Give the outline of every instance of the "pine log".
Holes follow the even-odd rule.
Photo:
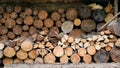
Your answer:
[[[111,12],[113,8],[112,4],[108,4],[105,8],[105,12],[107,13]]]
[[[32,25],[34,20],[32,16],[26,16],[24,19],[24,24],[28,25]]]
[[[26,31],[29,30],[29,26],[27,25],[23,25],[22,28],[22,30]]]
[[[8,18],[5,23],[5,26],[8,28],[13,28],[16,24],[14,19]]]
[[[33,9],[33,14],[34,16],[38,15],[38,10],[36,8],[34,11]]]
[[[83,56],[83,61],[88,64],[92,62],[92,57],[88,54],[87,54]]]
[[[69,21],[65,21],[62,25],[61,28],[64,33],[70,33],[68,32],[72,31],[73,27],[74,27],[73,22]]]
[[[77,19],[74,19],[74,25],[76,26],[80,26],[81,24],[81,20],[79,18],[75,18]]]
[[[3,18],[7,19],[10,18],[10,13],[6,12],[3,13]]]
[[[49,52],[45,49],[39,49],[39,54],[43,57]]]
[[[19,35],[22,33],[22,27],[19,25],[15,25],[13,28],[13,30],[14,34]]]
[[[54,21],[58,21],[60,18],[61,17],[59,13],[57,12],[53,12],[51,15],[51,17]]]
[[[69,8],[68,10],[67,8],[66,14],[66,18],[69,20],[74,20],[78,15],[78,13],[76,9],[74,8]]]
[[[26,58],[24,61],[24,63],[31,64],[35,63],[34,62],[34,60],[30,58]]]
[[[23,62],[23,60],[17,58],[15,59],[14,59],[13,63],[16,64],[22,64]]]
[[[50,18],[48,18],[44,20],[44,26],[49,28],[53,26],[54,24],[53,20]]]
[[[64,51],[62,47],[58,46],[56,46],[53,50],[53,54],[57,57],[61,57],[64,53]]]
[[[21,49],[25,50],[23,51],[28,51],[32,50],[33,46],[33,42],[29,39],[26,39],[26,40],[22,42],[21,47]]]
[[[16,12],[12,12],[10,15],[10,16],[12,19],[16,19],[18,16]]]
[[[0,50],[0,59],[3,58],[3,51]]]
[[[78,55],[82,57],[86,55],[87,52],[85,48],[79,48],[78,51]]]
[[[0,50],[3,50],[5,46],[5,44],[4,43],[0,43]]]
[[[78,54],[72,54],[71,57],[71,62],[74,64],[78,64],[79,63],[81,59]]]
[[[108,20],[111,20],[112,19],[114,15],[112,13],[108,13],[105,18],[106,19],[104,19],[106,23],[110,21]]]
[[[65,55],[70,56],[73,54],[73,49],[70,47],[68,47],[64,49]]]
[[[21,37],[26,37],[26,38],[30,36],[28,32],[22,32],[21,35]]]
[[[0,14],[1,14],[5,11],[3,7],[4,6],[0,6]]]
[[[40,10],[38,14],[39,19],[44,20],[48,17],[48,12],[45,10]]]
[[[8,30],[5,26],[0,26],[0,35],[2,35],[7,34]]]
[[[23,19],[19,17],[16,19],[16,23],[19,24],[23,24]]]
[[[112,48],[112,50],[110,51],[110,55],[113,61],[116,62],[120,62],[120,58],[119,60],[120,56],[120,52],[119,54],[120,48],[116,47]]]
[[[68,37],[68,42],[70,43],[74,42],[74,38],[72,37]]]
[[[10,13],[13,12],[14,9],[13,6],[6,6],[6,12]]]
[[[68,63],[68,56],[66,55],[64,55],[60,57],[60,63]]]
[[[35,20],[33,24],[36,28],[42,28],[43,26],[43,21],[38,19],[39,20]]]
[[[6,47],[3,52],[6,57],[11,57],[15,56],[16,52],[15,52],[14,48],[10,47]]]
[[[104,63],[108,62],[109,58],[109,56],[108,51],[107,53],[104,49],[100,49],[102,50],[97,51],[95,55],[94,54],[94,58],[95,62],[100,63]]]
[[[21,50],[18,51],[16,55],[17,57],[18,58],[22,60],[27,58],[28,56],[27,52],[21,49]]]
[[[32,9],[30,8],[26,8],[25,10],[25,14],[29,16],[32,14]]]
[[[88,54],[90,55],[94,55],[96,52],[95,46],[89,46],[87,49]]]
[[[14,10],[16,13],[20,13],[22,9],[21,6],[16,6],[15,5]]]
[[[12,32],[8,32],[7,34],[8,38],[13,39],[15,38],[15,34]]]
[[[95,30],[96,26],[96,24],[93,20],[89,19],[84,19],[86,20],[82,20],[81,27],[82,30],[86,32],[91,32],[89,31]]]
[[[36,33],[37,29],[33,26],[32,25],[29,29],[29,34],[32,35]]]
[[[56,21],[55,26],[57,27],[61,27],[62,23],[61,21]]]
[[[43,63],[44,62],[43,59],[44,58],[38,57],[36,58],[35,59],[35,63]]]
[[[26,16],[25,12],[21,12],[20,15],[21,18],[25,18]]]
[[[48,53],[44,58],[44,62],[47,63],[55,63],[56,59],[56,58],[52,53]]]
[[[58,13],[63,14],[65,10],[63,8],[59,8],[58,11]]]
[[[13,59],[11,58],[4,58],[3,60],[3,64],[6,65],[11,65],[13,63]]]
[[[2,35],[1,38],[2,41],[7,41],[8,39],[7,35]]]
[[[38,54],[36,50],[32,50],[28,52],[29,57],[32,59],[34,59],[38,57]]]
[[[110,46],[106,46],[105,49],[107,51],[111,51],[112,48]]]

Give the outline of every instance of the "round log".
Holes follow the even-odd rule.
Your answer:
[[[28,25],[32,25],[34,20],[32,16],[26,16],[24,19],[24,24]]]
[[[68,63],[68,56],[66,55],[64,55],[60,57],[60,63]]]
[[[21,6],[16,6],[15,5],[14,10],[16,13],[20,13],[22,9]]]
[[[16,55],[17,57],[18,58],[22,60],[27,58],[28,56],[27,52],[21,49],[21,50],[18,51]]]
[[[63,14],[65,10],[63,8],[59,8],[58,11],[58,13]]]
[[[53,54],[57,57],[61,57],[64,53],[64,51],[62,47],[58,46],[56,46],[53,51]]]
[[[26,31],[29,30],[29,26],[27,25],[23,25],[22,28],[22,30]]]
[[[26,16],[25,12],[21,12],[19,16],[22,18],[25,18]]]
[[[19,35],[22,33],[22,27],[19,25],[15,25],[13,28],[13,30],[14,34]]]
[[[54,21],[58,21],[60,18],[61,17],[59,13],[57,12],[53,12],[51,15],[51,17]]]
[[[10,31],[10,32],[7,33],[8,38],[13,39],[15,38],[15,34],[14,33]]]
[[[106,23],[110,21],[113,17],[114,15],[112,13],[108,13],[105,18],[106,19],[104,19]]]
[[[23,62],[23,60],[17,58],[15,59],[14,59],[13,63],[16,64],[22,64]]]
[[[7,35],[2,35],[1,38],[2,41],[7,41],[8,39]]]
[[[61,27],[62,23],[61,21],[56,21],[55,26],[57,27]]]
[[[32,25],[29,29],[29,34],[32,35],[36,33],[37,29],[33,26]]]
[[[16,19],[18,16],[16,12],[12,12],[10,15],[10,16],[12,19]]]
[[[19,24],[23,24],[23,19],[19,17],[16,19],[16,23]]]
[[[72,54],[71,57],[71,62],[74,64],[78,64],[79,63],[81,59],[78,54]]]
[[[87,52],[85,48],[79,48],[78,51],[78,55],[82,57],[86,55]]]
[[[74,38],[72,37],[68,37],[68,40],[66,40],[70,43],[74,42]]]
[[[87,49],[88,54],[90,55],[94,55],[96,52],[95,46],[89,46]]]
[[[92,57],[88,54],[87,54],[83,56],[83,61],[88,64],[92,62]]]
[[[73,54],[73,49],[70,47],[68,47],[64,49],[65,55],[70,56]]]
[[[44,58],[38,57],[36,58],[35,59],[35,63],[43,63],[44,62],[43,59]]]
[[[24,63],[31,64],[35,63],[34,62],[34,60],[30,58],[28,58],[24,60]]]
[[[30,15],[32,14],[32,9],[30,8],[26,8],[25,10],[25,14],[29,16]]]
[[[33,15],[36,15],[34,16],[38,15],[38,10],[36,9],[34,10],[33,11]]]
[[[10,13],[13,12],[14,9],[13,6],[6,6],[6,12]]]
[[[53,20],[50,18],[48,18],[44,20],[44,26],[49,28],[53,26],[54,24]]]
[[[31,35],[27,32],[22,32],[21,35],[21,37],[26,37],[26,38],[30,36]]]
[[[6,65],[11,65],[13,63],[13,59],[11,58],[4,58],[3,60],[3,64]]]
[[[44,62],[47,63],[55,63],[56,59],[55,57],[52,53],[48,53],[44,58]]]
[[[3,18],[8,19],[6,18],[10,18],[10,13],[6,12],[3,13]]]
[[[38,19],[39,20],[35,20],[33,24],[36,28],[42,28],[43,26],[43,21]]]
[[[48,17],[48,12],[45,10],[40,10],[38,14],[39,19],[44,20]]]
[[[32,51],[28,52],[29,57],[32,59],[34,59],[38,57],[38,55],[36,51],[37,50],[30,50]]]
[[[6,47],[3,52],[6,57],[13,57],[16,53],[14,49],[15,48],[10,47]]]
[[[7,34],[8,30],[5,26],[0,26],[0,34],[2,35]]]
[[[5,25],[6,27],[11,29],[12,28],[16,25],[15,20],[10,18],[8,18],[5,23]]]
[[[79,18],[75,18],[77,19],[74,19],[74,25],[76,26],[80,26],[81,24],[81,20]]]
[[[111,12],[113,8],[112,4],[108,4],[105,8],[105,12],[107,13]]]

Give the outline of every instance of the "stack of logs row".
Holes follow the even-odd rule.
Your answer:
[[[12,7],[14,6],[8,6],[4,7],[0,6],[0,57],[4,65],[20,63],[71,63],[71,62],[75,64],[82,62],[88,63],[97,62],[108,62],[112,61],[116,62],[120,62],[119,57],[120,52],[119,54],[118,52],[119,50],[120,40],[113,34],[109,30],[105,30],[98,33],[96,33],[96,30],[100,28],[106,22],[110,20],[113,16],[113,7],[110,3],[105,7],[103,7],[94,3],[95,4],[86,5],[82,5],[78,8],[69,8],[66,10],[62,8],[57,8],[59,9],[52,12],[48,12],[45,10],[41,10],[28,8],[22,9],[22,7],[18,6]],[[113,59],[111,61],[110,57],[111,58]]]

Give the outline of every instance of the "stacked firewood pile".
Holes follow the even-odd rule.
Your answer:
[[[50,13],[45,10],[41,10],[28,8],[22,9],[22,7],[18,6],[12,7],[14,6],[6,6],[4,9],[1,5],[0,8],[0,57],[4,65],[20,63],[73,63],[75,64],[83,62],[88,63],[97,62],[120,62],[119,55],[119,51],[120,39],[118,39],[113,33],[108,30],[104,30],[100,32],[96,32],[96,30],[100,28],[106,22],[110,20],[113,16],[113,7],[110,3],[108,6],[104,7],[95,4],[91,4],[89,5],[83,5],[78,8],[69,8],[66,10],[62,8],[58,8],[58,10],[51,12]]]

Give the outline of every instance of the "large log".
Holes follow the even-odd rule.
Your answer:
[[[39,20],[35,20],[33,24],[36,28],[42,28],[43,26],[43,21],[38,19]]]
[[[60,18],[61,17],[59,13],[57,12],[53,12],[51,15],[51,17],[54,21],[58,21]]]
[[[68,63],[68,56],[66,55],[64,55],[60,57],[60,63]]]
[[[50,18],[48,18],[44,20],[44,26],[49,28],[53,26],[54,24],[53,20]]]
[[[64,53],[64,51],[62,47],[58,46],[56,46],[53,51],[54,55],[57,57],[59,57],[63,55]]]
[[[90,55],[94,55],[96,52],[95,46],[89,46],[87,49],[88,54]]]
[[[3,52],[6,57],[11,57],[15,56],[16,52],[15,52],[14,48],[10,47],[6,47]]]
[[[22,33],[22,27],[19,25],[15,25],[13,28],[13,30],[14,34],[19,35]]]
[[[13,28],[16,24],[14,19],[10,18],[8,18],[5,23],[5,26],[8,28]]]
[[[83,61],[86,63],[91,63],[92,61],[92,56],[91,56],[88,54],[87,54],[83,56]]]
[[[24,24],[28,25],[32,25],[34,20],[32,16],[26,16],[24,19]]]
[[[36,50],[32,50],[28,52],[29,57],[32,59],[33,59],[37,58],[39,54],[38,54]]]
[[[78,51],[78,55],[82,57],[85,55],[86,55],[87,52],[85,48],[79,48]]]
[[[0,26],[0,34],[3,35],[7,33],[8,31],[8,29],[4,26]]]
[[[39,19],[44,20],[48,17],[48,12],[45,10],[40,10],[38,14]]]
[[[18,51],[16,55],[17,57],[18,58],[22,60],[27,58],[28,56],[27,52],[21,49],[21,50]]]
[[[78,54],[72,54],[71,57],[71,62],[74,64],[78,64],[79,63],[81,59]]]
[[[53,55],[55,54],[49,53],[44,57],[44,62],[47,63],[55,63],[56,59],[57,58]]]
[[[64,49],[65,53],[65,55],[70,56],[73,54],[73,49],[70,47],[68,47]]]

